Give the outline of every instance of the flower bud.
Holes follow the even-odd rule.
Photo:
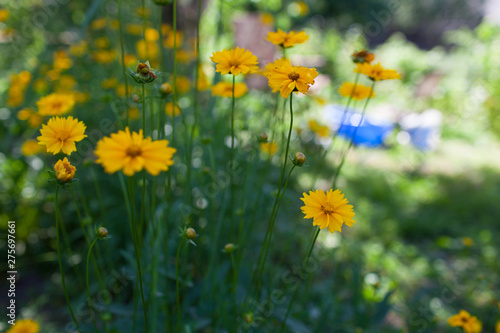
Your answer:
[[[133,94],[132,97],[132,98],[135,103],[139,103],[141,101],[141,97],[137,94]]]
[[[234,251],[235,249],[235,245],[233,243],[229,243],[224,246],[224,251],[222,252],[226,253],[230,253]]]
[[[107,229],[103,227],[99,227],[96,232],[97,236],[101,239],[105,238],[108,234],[108,230]]]
[[[260,143],[264,143],[268,141],[268,137],[266,133],[261,133],[258,137],[259,144]]]
[[[160,87],[159,89],[161,94],[165,96],[166,96],[172,93],[173,89],[171,85],[168,83],[163,83]]]
[[[55,164],[54,168],[56,175],[57,180],[61,183],[67,183],[74,179],[76,168],[77,167],[72,166],[66,157],[62,160],[57,160],[59,161]]]
[[[361,50],[363,51],[355,52],[351,55],[353,62],[358,63],[363,63],[367,62],[369,63],[373,61],[375,57],[373,53],[369,52],[366,50]]]
[[[248,312],[244,314],[243,317],[246,323],[252,323],[254,321],[254,317],[253,312]]]
[[[150,66],[149,61],[146,61],[146,63],[139,63],[136,68],[136,72],[133,72],[133,71],[129,69],[129,71],[128,75],[135,81],[140,84],[143,84],[152,82],[157,78],[157,74],[156,70],[152,69]]]
[[[191,228],[187,228],[186,232],[185,233],[186,237],[191,240],[195,238],[196,237],[196,233],[195,229]]]
[[[294,165],[301,167],[306,161],[306,157],[303,153],[299,152],[297,152],[294,156],[292,161]]]

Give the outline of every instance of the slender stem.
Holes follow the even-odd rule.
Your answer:
[[[256,150],[252,150],[252,153],[248,162],[247,170],[246,171],[242,189],[242,193],[241,198],[239,212],[240,216],[238,236],[238,255],[237,257],[238,267],[240,266],[242,254],[243,253],[242,244],[243,223],[244,217],[245,190],[247,182],[248,176],[250,170],[252,165],[252,161]]]
[[[180,298],[179,277],[179,260],[181,247],[183,243],[184,239],[182,237],[177,250],[176,260],[176,264],[175,268],[176,274],[176,301],[178,318],[177,325],[177,332],[180,333],[181,331],[181,317]]]
[[[237,303],[236,290],[238,277],[236,264],[233,251],[231,251],[230,254],[231,261],[233,273],[233,283],[232,288],[233,300],[233,304],[234,320],[236,320],[238,311],[237,308]]]
[[[354,128],[353,132],[351,136],[349,144],[342,156],[341,161],[338,167],[335,172],[333,179],[332,188],[335,189],[339,174],[345,161],[345,159],[350,150],[352,146],[357,133],[358,128],[360,127],[364,119],[364,117],[369,101],[371,100],[372,94],[370,94],[368,98],[367,98],[362,111],[361,118],[358,124]],[[375,82],[373,79],[371,87],[371,91],[374,91]]]
[[[128,103],[128,83],[126,73],[125,59],[123,34],[121,16],[121,0],[117,0],[118,12],[119,34],[121,53],[122,70],[123,74],[123,78],[125,85],[125,99]],[[129,124],[129,109],[127,106],[126,117],[126,125],[128,128]]]
[[[143,311],[145,319],[145,333],[149,332],[148,331],[147,307],[144,296],[143,287],[142,276],[142,272],[140,263],[138,243],[138,237],[136,228],[134,225],[134,200],[133,202],[134,194],[134,186],[133,177],[129,177],[129,189],[130,199],[131,215],[132,219],[129,220],[133,243],[134,247],[134,251],[136,259],[136,262],[138,270],[139,284],[141,299],[143,306]]]
[[[91,254],[92,249],[94,245],[98,239],[96,236],[94,240],[91,244],[88,251],[86,263],[86,288],[89,307],[91,314],[93,325],[96,332],[97,333],[99,332],[96,324],[94,312],[91,299],[89,284],[89,261]]]
[[[145,102],[145,85],[146,84],[142,83],[142,129],[145,135],[146,131],[146,123]]]
[[[232,240],[233,234],[234,204],[233,206],[234,198],[234,171],[233,173],[234,165],[234,144],[235,140],[234,129],[234,120],[235,98],[235,75],[233,75],[232,82],[232,96],[231,119],[231,139],[230,162],[230,218],[230,231],[229,235]]]
[[[65,282],[64,273],[62,263],[62,259],[60,247],[59,220],[59,210],[58,201],[59,185],[56,189],[55,200],[55,210],[56,226],[57,248],[59,265],[62,285],[65,296],[70,313],[78,331],[81,332],[76,318],[72,308],[67,290]]]
[[[321,229],[318,228],[318,229],[314,236],[312,243],[305,261],[303,262],[301,273],[299,277],[299,280],[296,285],[295,290],[292,297],[290,302],[288,308],[281,326],[280,333],[284,332],[284,328],[286,324],[286,322],[292,307],[294,301],[301,282],[302,281],[304,272],[311,255],[312,252],[316,241],[318,236]]]

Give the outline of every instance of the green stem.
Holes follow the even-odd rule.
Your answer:
[[[145,85],[146,84],[142,83],[142,129],[145,137],[146,129],[146,125],[145,102]]]
[[[118,12],[119,34],[121,53],[122,67],[123,77],[125,85],[125,99],[128,103],[128,83],[126,73],[126,68],[124,58],[124,45],[123,34],[121,16],[121,0],[117,0]],[[129,110],[127,106],[126,117],[126,125],[128,128],[129,124]]]
[[[65,296],[70,313],[78,331],[81,332],[76,318],[71,305],[68,293],[66,287],[63,268],[62,263],[62,259],[60,247],[59,221],[59,210],[58,201],[59,185],[56,190],[55,199],[55,208],[56,226],[57,248],[59,265],[62,285]]]
[[[97,328],[97,324],[96,324],[94,312],[91,299],[89,284],[89,260],[91,255],[91,251],[94,245],[98,239],[98,237],[95,237],[94,241],[92,243],[89,248],[87,256],[86,265],[86,288],[89,307],[91,314],[93,325],[96,332],[97,333],[99,332]]]
[[[309,260],[313,250],[316,241],[318,236],[321,229],[318,228],[318,229],[314,236],[312,243],[305,261],[303,262],[301,273],[299,277],[299,280],[296,285],[293,295],[289,304],[288,308],[281,326],[280,333],[284,332],[284,328],[286,324],[287,319],[291,310],[293,304],[298,290],[301,282],[302,281],[305,268]]]
[[[238,314],[237,303],[236,290],[238,277],[236,264],[233,251],[231,251],[230,254],[232,267],[233,273],[233,283],[232,287],[233,301],[233,306],[234,318],[233,318],[236,322],[237,314]],[[236,327],[237,325],[233,326]]]
[[[372,94],[370,94],[368,98],[367,98],[362,111],[361,118],[357,126],[355,126],[352,134],[350,140],[349,144],[342,156],[341,161],[338,167],[335,172],[333,179],[332,188],[335,189],[336,187],[336,183],[338,179],[338,176],[342,168],[345,161],[345,159],[350,150],[352,146],[357,133],[358,128],[360,127],[364,119],[364,117],[369,101],[371,100]],[[371,87],[371,90],[374,91],[375,82],[373,79]]]
[[[176,301],[178,318],[177,325],[177,332],[180,333],[181,331],[181,317],[180,298],[179,277],[179,260],[181,247],[183,243],[184,239],[182,237],[177,250],[176,261],[175,269],[176,273]]]
[[[246,171],[242,189],[242,193],[241,198],[239,211],[240,217],[239,226],[238,237],[237,242],[238,240],[238,255],[237,257],[238,267],[240,266],[242,254],[243,252],[242,247],[241,249],[242,243],[243,223],[245,196],[245,190],[247,182],[248,176],[250,170],[252,165],[252,161],[256,150],[252,150],[252,153],[248,162],[247,170]]]
[[[233,75],[232,84],[232,96],[231,119],[231,139],[230,162],[230,169],[229,173],[230,177],[230,226],[229,235],[230,241],[233,236],[233,229],[234,207],[233,203],[234,199],[234,171],[233,173],[234,165],[234,143],[235,139],[234,130],[234,120],[235,98],[235,75]]]
[[[145,333],[149,332],[148,331],[147,307],[144,296],[142,278],[142,272],[140,262],[138,243],[138,237],[136,228],[134,225],[134,186],[133,177],[129,177],[129,193],[130,197],[131,217],[133,217],[129,220],[133,243],[136,262],[138,270],[139,284],[141,299],[143,306],[143,311],[145,319]]]

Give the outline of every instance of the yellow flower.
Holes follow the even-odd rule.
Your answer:
[[[10,85],[8,93],[7,105],[12,107],[16,107],[21,105],[24,101],[24,94],[26,89],[28,85],[31,80],[31,73],[27,71],[23,71],[18,74],[12,76]]]
[[[101,51],[93,52],[92,54],[92,58],[97,62],[103,64],[110,64],[115,59],[117,54],[115,50],[109,50],[107,51],[103,50],[99,50]]]
[[[273,90],[273,92],[280,91],[281,96],[284,98],[288,97],[292,91],[298,91],[304,94],[306,94],[309,88],[309,86],[315,83],[314,78],[316,78],[318,74],[316,69],[296,66],[291,66],[289,59],[285,59],[281,58],[267,65],[265,74],[268,79],[269,85]]]
[[[326,137],[328,136],[330,131],[329,130],[328,126],[318,124],[317,121],[314,120],[310,120],[308,125],[310,130],[315,133],[321,137]]]
[[[375,57],[373,53],[369,52],[366,50],[361,50],[363,51],[355,52],[351,55],[352,59],[355,63],[362,63],[367,62],[369,63],[373,61]]]
[[[154,42],[158,40],[159,38],[159,34],[158,30],[157,30],[153,28],[147,28],[145,32],[145,40],[147,40],[149,42]]]
[[[40,146],[36,140],[26,140],[21,147],[21,151],[24,156],[30,156],[38,154],[38,153],[43,151],[43,147]]]
[[[72,166],[66,157],[62,160],[58,160],[54,167],[54,170],[56,174],[57,179],[62,183],[66,183],[69,182],[73,179],[75,175],[76,167]]]
[[[465,333],[480,333],[482,329],[482,323],[475,316],[471,316],[466,310],[462,310],[457,314],[452,316],[448,320],[449,325],[453,327],[462,327]]]
[[[69,52],[73,55],[79,57],[83,56],[87,51],[88,45],[87,47],[87,42],[83,41],[81,41],[71,46],[70,45]]]
[[[276,153],[277,149],[277,144],[273,142],[261,142],[260,145],[260,150],[265,153],[270,155],[274,155]]]
[[[495,333],[500,333],[500,320],[498,321],[497,322],[495,326]]]
[[[131,133],[128,127],[125,130],[114,133],[109,137],[105,137],[98,142],[95,153],[98,158],[96,162],[102,164],[106,173],[113,173],[122,170],[125,175],[130,176],[144,169],[149,173],[154,176],[158,175],[161,171],[165,171],[174,163],[172,159],[173,155],[177,150],[168,146],[168,140],[162,140],[152,141],[151,137],[143,138],[143,130]]]
[[[243,48],[236,47],[235,49],[219,51],[214,53],[211,58],[212,61],[217,64],[216,67],[216,72],[220,72],[222,74],[232,74],[236,76],[240,74],[240,73],[244,74],[253,73],[257,71],[258,69],[257,65],[258,61],[257,57],[247,50]]]
[[[388,69],[384,69],[380,64],[373,65],[367,62],[362,63],[357,63],[354,72],[363,74],[367,76],[372,80],[377,81],[395,79],[401,79],[401,75],[395,70]]]
[[[125,84],[120,84],[115,88],[115,92],[118,97],[125,97],[127,92],[126,93],[126,88]]]
[[[165,34],[166,36],[164,40],[164,47],[168,48],[169,49],[173,49],[174,47],[174,35],[173,30],[167,30],[169,31]],[[178,31],[177,31],[175,35],[176,36],[175,41],[176,47],[178,50],[181,46],[182,48],[183,40],[183,36],[182,32]]]
[[[36,102],[38,109],[38,114],[42,116],[55,116],[62,115],[69,112],[73,109],[75,103],[74,96],[71,94],[54,93],[47,96],[41,98],[40,100]]]
[[[4,8],[0,9],[0,22],[3,22],[7,20],[10,14],[8,10]]]
[[[62,117],[52,117],[47,124],[42,125],[42,129],[40,130],[41,136],[37,137],[39,144],[47,146],[47,152],[51,152],[55,155],[61,151],[69,156],[74,151],[76,151],[76,147],[75,142],[79,142],[88,136],[84,134],[86,127],[83,122],[71,116],[66,118]]]
[[[303,192],[303,198],[301,198],[305,205],[300,208],[305,215],[304,219],[309,219],[313,218],[313,225],[318,225],[320,229],[328,228],[331,233],[337,231],[341,232],[342,225],[345,224],[350,227],[356,222],[353,220],[354,214],[352,205],[348,205],[348,201],[344,197],[340,190],[335,190],[331,189],[325,193],[323,190],[309,191],[309,195]]]
[[[97,47],[97,48],[101,49],[105,49],[109,47],[110,46],[110,42],[108,38],[106,37],[102,37],[95,39],[95,43]]]
[[[40,329],[38,323],[30,319],[23,319],[21,320],[16,320],[15,325],[10,328],[6,333],[38,333]]]
[[[341,95],[345,97],[349,97],[352,96],[352,99],[357,100],[362,100],[369,97],[373,98],[375,95],[374,91],[371,88],[358,83],[355,87],[353,83],[348,82],[344,82],[338,90]]]
[[[281,47],[287,48],[295,46],[297,44],[301,44],[308,40],[309,36],[304,31],[296,32],[294,31],[286,32],[278,28],[277,32],[269,32],[266,39],[276,45],[283,46]]]
[[[98,18],[100,19],[96,19],[91,23],[90,28],[93,30],[99,30],[105,27],[106,27],[107,23],[107,19],[105,18]]]
[[[171,102],[167,102],[165,106],[165,113],[170,116],[177,116],[181,114],[181,112],[180,108],[176,105],[174,109],[174,104]]]
[[[269,25],[273,25],[274,21],[274,20],[273,16],[269,13],[262,13],[261,15],[261,19],[263,23]]]
[[[463,239],[462,237],[462,241],[464,245],[468,247],[472,246],[474,242],[473,241],[470,237],[464,237]]]
[[[104,89],[110,89],[115,88],[118,84],[118,80],[115,78],[110,78],[103,80],[101,83],[101,87]]]
[[[66,50],[57,50],[53,55],[53,66],[55,70],[65,70],[70,68],[73,64],[72,60],[68,57],[67,52]]]
[[[138,57],[142,59],[148,59],[151,61],[155,61],[158,59],[159,55],[159,48],[158,43],[148,41],[144,40],[139,40],[136,44],[136,49]]]
[[[213,86],[212,89],[212,95],[215,96],[228,97],[232,97],[232,83],[226,82],[220,82]],[[235,98],[238,98],[246,94],[247,90],[247,85],[244,83],[235,83],[234,92],[234,93]]]
[[[182,76],[178,76],[176,79],[176,92],[179,94],[183,94],[189,91],[191,87],[191,83],[189,79],[186,77]]]

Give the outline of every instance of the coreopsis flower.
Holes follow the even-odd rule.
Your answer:
[[[482,323],[475,316],[471,316],[467,311],[461,310],[458,314],[454,315],[448,319],[449,325],[453,327],[461,327],[465,333],[480,333],[482,329]]]
[[[166,30],[168,31],[164,34],[166,36],[163,44],[165,48],[170,49],[174,49],[174,43],[177,49],[179,49],[183,44],[183,35],[181,31],[176,31],[176,33],[174,36],[174,32],[172,28]],[[175,35],[175,39],[174,41],[174,37]]]
[[[260,145],[260,150],[265,153],[270,155],[274,155],[276,153],[277,149],[277,144],[274,142],[261,142]]]
[[[213,53],[211,60],[218,65],[216,65],[216,72],[220,72],[222,74],[232,74],[236,76],[240,74],[244,74],[253,73],[257,72],[258,68],[258,58],[249,51],[243,48],[236,47],[236,48],[230,50],[226,50],[220,51]]]
[[[136,42],[136,51],[139,58],[147,58],[154,62],[158,59],[160,54],[160,50],[159,46],[157,42],[148,41],[144,40],[140,40]]]
[[[278,29],[277,32],[269,32],[266,39],[267,40],[276,45],[278,45],[284,48],[294,47],[296,44],[301,44],[308,40],[309,36],[303,31],[297,32],[293,31],[287,32]]]
[[[187,92],[191,89],[191,83],[190,79],[184,76],[178,76],[175,83],[176,91],[179,94],[183,94]]]
[[[167,96],[173,92],[173,87],[168,83],[163,83],[159,88],[160,93],[165,96]]]
[[[36,322],[30,319],[23,319],[21,320],[16,320],[15,325],[11,326],[6,332],[7,333],[38,333],[40,329],[39,324]]]
[[[133,71],[129,69],[129,71],[128,75],[138,83],[141,84],[149,83],[154,81],[157,77],[157,71],[150,66],[149,61],[146,61],[146,63],[139,63],[136,68],[136,72],[133,72]]]
[[[330,131],[329,127],[325,125],[321,125],[315,120],[310,120],[308,124],[311,131],[315,133],[319,136],[322,137],[326,137],[329,135]]]
[[[75,56],[80,57],[84,55],[87,52],[88,48],[87,42],[83,41],[83,40],[79,42],[70,46],[69,50],[70,54]]]
[[[127,176],[131,176],[144,169],[149,173],[154,176],[158,175],[161,171],[167,171],[169,167],[174,163],[172,159],[173,155],[177,150],[168,146],[168,140],[160,140],[154,141],[149,137],[144,138],[142,129],[138,132],[131,132],[127,126],[126,130],[111,134],[111,136],[102,138],[97,144],[95,155],[98,157],[96,162],[102,165],[106,173],[114,173],[120,170]]]
[[[375,94],[372,88],[358,83],[358,84],[354,85],[353,83],[348,82],[344,82],[338,90],[341,95],[345,97],[350,97],[355,100],[362,100],[369,97],[371,98],[375,97]]]
[[[10,85],[8,93],[7,105],[12,107],[16,107],[22,105],[24,101],[25,90],[26,90],[28,85],[31,80],[31,73],[27,71],[23,71],[18,74],[12,76]]]
[[[342,225],[345,224],[350,227],[356,222],[353,220],[354,214],[352,205],[348,205],[348,201],[344,197],[340,190],[335,190],[331,189],[325,193],[323,190],[319,189],[320,190],[309,191],[309,194],[303,193],[303,198],[301,198],[305,205],[300,208],[305,215],[304,219],[313,219],[313,225],[318,225],[320,229],[328,228],[331,233],[337,231],[341,232]]]
[[[40,146],[36,140],[26,140],[21,147],[21,151],[24,156],[30,156],[38,154],[38,153],[43,151],[43,147]]]
[[[70,182],[74,178],[76,170],[76,167],[72,166],[66,157],[62,160],[58,160],[54,167],[54,169],[56,176],[57,180],[61,183],[66,183]]]
[[[299,166],[299,167],[303,166],[303,165],[306,161],[306,155],[301,152],[297,152],[293,157],[292,162],[295,166]]]
[[[395,70],[389,69],[384,69],[378,62],[375,66],[367,62],[362,63],[357,63],[354,72],[364,74],[372,80],[376,81],[396,79],[401,79],[401,74]]]
[[[54,117],[50,118],[47,124],[43,124],[41,131],[40,129],[41,136],[37,137],[39,144],[46,146],[47,152],[51,152],[55,155],[61,151],[69,156],[74,151],[76,151],[76,147],[75,143],[80,141],[87,137],[84,133],[86,128],[85,124],[77,119],[70,116],[66,118],[62,117]]]
[[[176,104],[174,108],[174,106],[173,102],[167,102],[165,106],[165,111],[166,115],[175,117],[181,114],[181,110]]]
[[[107,18],[101,18],[93,20],[91,24],[90,23],[90,28],[93,30],[99,30],[106,27],[108,23],[107,20]]]
[[[116,50],[111,49],[109,50],[103,50],[97,51],[92,53],[92,57],[95,62],[102,64],[107,65],[111,63],[116,59],[117,55],[117,54]]]
[[[69,112],[73,109],[75,102],[74,96],[72,94],[60,93],[54,93],[49,95],[42,98],[36,102],[38,109],[38,114],[42,116],[59,116],[65,114]]]
[[[228,97],[232,97],[232,93],[233,87],[232,83],[226,82],[219,82],[214,86],[212,88],[212,96]],[[246,94],[248,89],[246,84],[244,83],[235,83],[234,90],[234,97],[237,98],[241,97]]]
[[[375,57],[373,53],[369,52],[366,50],[361,50],[363,51],[355,52],[351,55],[353,62],[358,63],[362,63],[367,62],[369,63],[373,61]]]
[[[10,15],[9,11],[7,9],[3,8],[1,9],[0,10],[0,22],[3,22],[7,20]]]
[[[283,98],[287,98],[291,92],[296,91],[306,94],[308,92],[309,86],[315,83],[314,79],[319,75],[316,69],[297,66],[292,66],[289,59],[281,58],[267,65],[265,75],[268,79],[269,86],[273,89],[273,92],[280,91],[280,93]]]

